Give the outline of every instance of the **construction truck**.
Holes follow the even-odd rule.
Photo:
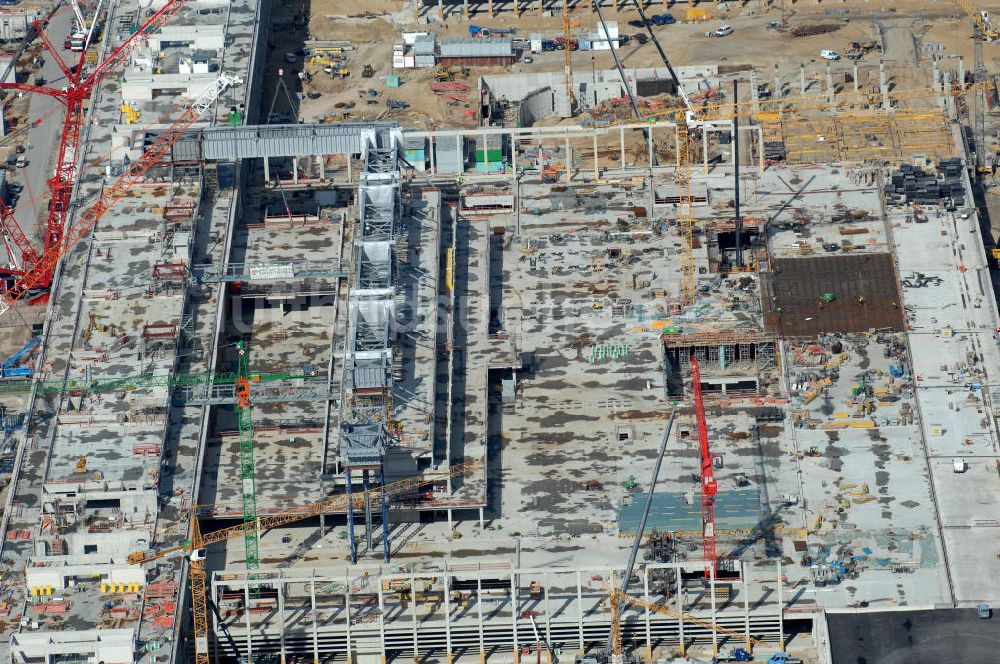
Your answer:
[[[450,68],[446,67],[442,67],[437,69],[434,73],[434,77],[436,81],[441,82],[449,82],[455,80],[455,74]]]
[[[386,99],[386,105],[387,109],[391,111],[396,110],[403,110],[409,107],[409,105],[406,101],[391,99]]]
[[[875,41],[870,40],[863,42],[854,41],[846,43],[843,49],[845,58],[851,60],[858,60],[862,58],[868,53],[876,49],[878,45]]]

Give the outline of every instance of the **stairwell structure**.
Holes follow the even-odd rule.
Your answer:
[[[371,481],[376,478],[379,486],[385,483],[385,456],[390,445],[389,422],[391,415],[395,335],[396,283],[395,243],[402,211],[402,131],[397,127],[378,127],[366,134],[362,156],[364,164],[359,181],[357,203],[359,215],[355,234],[341,402],[340,459],[345,471],[348,497],[356,490],[354,483],[360,478],[365,497],[364,506],[368,549],[372,548],[372,513],[368,495]],[[383,556],[387,562],[390,554],[387,497],[380,492]],[[352,563],[357,561],[357,543],[354,530],[354,501],[349,501],[347,519]]]

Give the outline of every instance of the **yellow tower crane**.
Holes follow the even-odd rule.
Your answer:
[[[623,602],[675,618],[684,622],[700,626],[719,634],[729,636],[742,642],[749,648],[754,646],[767,647],[773,647],[767,643],[742,632],[724,627],[712,621],[700,618],[684,613],[672,610],[664,606],[630,596],[623,593],[614,588],[610,588],[609,595],[612,613],[613,658],[617,661],[621,661],[622,650],[620,618],[614,619],[618,613],[617,609]],[[687,650],[683,641],[680,645],[681,656],[684,656]]]
[[[956,4],[970,17],[987,42],[991,43],[1000,39],[1000,34],[991,24],[989,20],[989,16],[987,12],[979,10],[972,6],[968,0],[955,0]]]
[[[192,510],[189,521],[189,538],[181,544],[156,550],[134,552],[127,557],[130,564],[139,564],[189,554],[189,576],[191,587],[192,615],[194,630],[195,664],[210,664],[208,641],[208,608],[206,591],[205,548],[209,545],[243,537],[249,532],[258,532],[288,525],[323,514],[346,509],[349,499],[345,494],[307,505],[261,517],[251,521],[207,533],[201,532],[196,513]],[[378,501],[382,495],[391,496],[410,492],[431,481],[466,475],[476,470],[480,465],[478,461],[471,461],[463,464],[452,466],[439,477],[429,480],[423,477],[416,477],[388,484],[369,492],[371,499]],[[350,499],[357,508],[364,508],[364,494],[358,494]]]

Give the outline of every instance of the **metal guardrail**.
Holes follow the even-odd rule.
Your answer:
[[[200,283],[243,282],[267,282],[297,280],[347,278],[348,271],[340,260],[310,260],[279,262],[263,262],[229,263],[224,265],[206,264],[191,266],[191,276]]]

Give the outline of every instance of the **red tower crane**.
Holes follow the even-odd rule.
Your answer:
[[[707,578],[714,577],[717,570],[715,519],[715,498],[718,491],[718,486],[714,476],[713,462],[708,439],[708,432],[701,386],[700,368],[696,357],[691,355],[691,371],[696,419],[697,423],[700,457],[700,478],[702,497],[703,542],[704,559],[706,563],[705,573]]]
[[[82,213],[61,239],[60,244],[47,251],[0,296],[0,316],[32,290],[38,288],[46,278],[50,279],[60,258],[88,234],[109,209],[123,199],[131,187],[141,180],[149,169],[167,155],[172,146],[184,133],[218,98],[229,87],[243,83],[241,78],[222,73],[217,80],[196,99],[185,110],[125,171],[115,182],[105,187],[100,198]]]
[[[50,96],[60,100],[66,109],[53,175],[47,182],[51,195],[48,216],[42,241],[43,253],[41,259],[36,252],[31,257],[34,266],[45,263],[48,271],[35,281],[32,288],[47,288],[51,283],[55,262],[43,260],[46,254],[60,247],[70,210],[70,200],[73,187],[77,179],[77,165],[81,130],[86,110],[86,103],[94,90],[102,81],[121,67],[129,57],[185,5],[189,0],[170,0],[86,76],[82,75],[87,51],[82,51],[75,67],[69,67],[61,57],[61,50],[52,43],[44,31],[44,25],[36,21],[34,25],[35,32],[65,77],[66,86],[58,88],[22,83],[0,83],[0,90],[14,90]],[[19,271],[23,276],[32,266],[24,263]],[[15,240],[27,262],[25,246]],[[5,215],[4,224],[9,230],[9,215]]]

